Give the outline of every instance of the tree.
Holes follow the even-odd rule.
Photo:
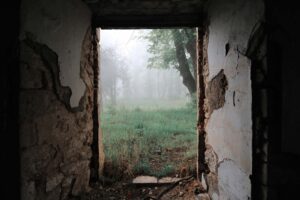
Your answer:
[[[182,78],[184,86],[187,88],[191,96],[196,92],[196,34],[195,29],[152,29],[148,34],[143,34],[142,38],[147,40],[149,42],[149,46],[147,50],[151,55],[148,61],[148,67],[153,68],[174,68],[178,70]]]
[[[129,87],[129,77],[126,68],[127,65],[125,61],[121,56],[117,54],[116,49],[117,48],[106,48],[101,51],[101,60],[100,58],[101,63],[100,65],[101,69],[100,73],[101,77],[101,81],[102,97],[103,101],[109,101],[113,105],[112,106],[116,105],[117,97],[117,88],[118,82],[121,82],[122,90],[124,92],[128,93]]]

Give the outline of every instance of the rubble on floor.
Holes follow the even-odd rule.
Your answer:
[[[190,177],[178,178],[166,177],[158,179],[159,178],[148,176],[139,176],[129,182],[117,182],[111,185],[107,186],[100,183],[96,183],[91,191],[87,194],[83,195],[81,199],[86,200],[94,200],[98,199],[113,200],[169,200],[209,200],[209,196],[204,188],[201,183],[191,176]]]

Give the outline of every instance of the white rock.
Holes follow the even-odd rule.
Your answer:
[[[156,177],[152,176],[139,176],[135,178],[134,178],[132,182],[133,183],[137,184],[150,183],[157,183],[158,181],[158,179]]]
[[[204,189],[207,191],[207,185],[203,172],[202,174],[201,183]]]
[[[158,183],[172,183],[177,181],[181,179],[179,178],[165,177],[160,179],[159,178]]]
[[[184,194],[181,190],[179,193],[179,197],[182,197]]]
[[[203,194],[199,194],[194,198],[197,200],[210,200],[210,198],[208,194],[206,193],[201,193]]]

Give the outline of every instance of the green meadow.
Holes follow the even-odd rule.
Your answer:
[[[107,105],[101,113],[101,127],[104,139],[105,163],[105,175],[111,178],[117,179],[131,177],[138,175],[153,175],[159,177],[180,175],[180,169],[185,166],[192,173],[195,171],[197,138],[196,140],[196,109],[190,105],[186,105],[176,102],[168,106],[152,106],[146,104],[135,107],[131,106],[126,107],[122,106],[113,107]]]

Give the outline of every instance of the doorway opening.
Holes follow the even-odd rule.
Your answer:
[[[132,179],[138,176],[151,176],[159,179],[165,177],[180,178],[188,176],[196,177],[197,149],[197,136],[196,132],[197,114],[197,62],[196,39],[197,33],[196,28],[179,28],[175,29],[146,29],[100,30],[100,91],[99,95],[100,103],[100,126],[103,136],[103,142],[105,158],[103,176],[112,182]]]

